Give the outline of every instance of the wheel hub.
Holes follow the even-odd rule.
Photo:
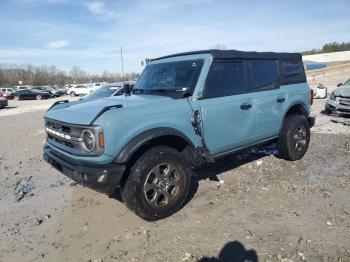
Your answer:
[[[293,138],[294,138],[294,142],[295,148],[296,150],[301,151],[303,148],[305,144],[306,146],[307,140],[307,135],[306,131],[304,127],[299,127],[295,132]]]
[[[165,205],[177,198],[180,185],[180,180],[179,171],[175,165],[165,163],[156,166],[150,171],[145,181],[144,186],[144,194],[147,201],[150,205],[158,207],[159,206]]]

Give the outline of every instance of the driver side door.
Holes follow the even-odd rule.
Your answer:
[[[201,110],[203,133],[206,144],[210,152],[214,157],[239,148],[244,146],[252,142],[254,138],[254,131],[256,127],[255,120],[256,115],[252,97],[248,92],[247,70],[247,63],[243,61],[214,61],[212,64],[208,74],[203,95],[199,101]]]

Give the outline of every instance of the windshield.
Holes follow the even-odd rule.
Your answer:
[[[122,86],[106,85],[99,88],[93,92],[84,97],[84,99],[95,99],[107,97],[111,96],[114,92],[122,88]]]
[[[196,84],[204,62],[203,60],[198,59],[196,60],[189,60],[174,62],[161,63],[155,64],[151,64],[147,66],[142,74],[135,87],[136,90],[153,91],[165,90],[172,91],[186,91],[192,92],[194,89]]]
[[[343,85],[349,85],[350,87],[350,79],[346,80],[348,81],[345,81]]]

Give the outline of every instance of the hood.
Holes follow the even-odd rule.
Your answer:
[[[79,101],[61,104],[59,104],[49,109],[45,115],[45,117],[55,120],[67,123],[83,125],[89,125],[100,112],[106,107],[117,106],[121,106],[121,108],[125,108],[137,106],[151,103],[158,102],[165,100],[172,100],[172,98],[162,96],[146,95],[133,95],[129,96],[125,96],[111,97],[105,98],[89,101],[79,102]],[[111,110],[120,110],[118,108]]]
[[[334,93],[336,96],[349,97],[350,97],[350,86],[341,86],[343,87],[339,87],[335,89]]]

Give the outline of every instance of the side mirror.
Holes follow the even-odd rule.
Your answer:
[[[338,87],[342,86],[344,84],[342,83],[338,83],[337,86]]]
[[[123,93],[126,95],[130,95],[131,93],[131,88],[129,83],[124,83],[123,89]]]

